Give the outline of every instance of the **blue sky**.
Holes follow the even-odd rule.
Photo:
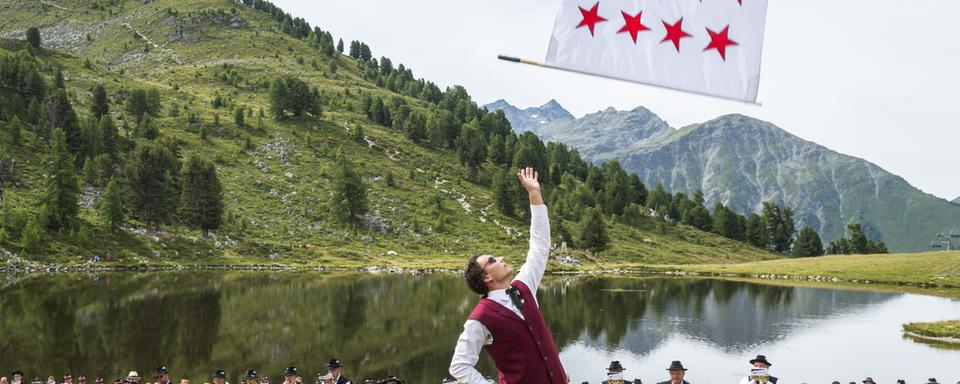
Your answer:
[[[480,105],[502,98],[519,107],[538,106],[554,98],[577,117],[611,106],[622,110],[644,105],[675,127],[705,121],[724,114],[740,113],[767,120],[798,136],[837,151],[868,160],[900,176],[921,190],[949,200],[960,196],[960,71],[960,28],[956,27],[960,2],[924,0],[769,1],[758,106],[612,80],[498,61],[498,53],[543,60],[560,0],[401,0],[274,0],[285,10],[348,41],[360,40],[370,44],[375,57],[386,56],[413,69],[416,76],[436,82],[439,86],[463,85]]]

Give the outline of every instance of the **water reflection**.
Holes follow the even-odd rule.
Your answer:
[[[445,376],[453,346],[463,322],[476,301],[456,275],[381,275],[359,274],[188,271],[174,272],[44,276],[6,283],[0,291],[0,373],[21,369],[29,374],[58,375],[69,372],[113,378],[130,370],[149,371],[162,364],[170,368],[174,378],[187,377],[201,384],[212,369],[224,368],[236,383],[244,369],[254,368],[277,381],[287,365],[298,365],[309,383],[330,357],[338,357],[346,363],[345,373],[355,379],[399,374],[412,383],[436,383]],[[770,348],[803,330],[869,310],[903,296],[894,294],[788,287],[706,279],[587,277],[574,278],[558,277],[545,280],[539,300],[574,382],[597,380],[589,372],[601,372],[610,355],[636,361],[656,357],[680,338],[689,341],[689,349],[708,348],[722,360],[734,360],[759,348]],[[492,362],[485,355],[480,364],[481,372],[494,373]],[[957,355],[955,351],[929,349],[933,352]]]

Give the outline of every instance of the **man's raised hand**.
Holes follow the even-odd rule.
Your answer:
[[[520,181],[523,187],[529,192],[540,191],[540,186],[538,180],[538,173],[531,167],[527,167],[519,170],[517,174]]]
[[[531,205],[538,205],[543,204],[541,193],[540,194],[541,188],[538,180],[539,174],[531,167],[527,167],[519,170],[517,174],[519,181],[520,179],[521,184],[528,193]]]

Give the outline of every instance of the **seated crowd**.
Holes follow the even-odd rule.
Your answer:
[[[342,375],[342,365],[339,359],[333,358],[327,363],[327,372],[318,375],[312,384],[352,384],[351,380]],[[248,369],[241,378],[244,384],[270,384],[270,377],[259,375],[256,370]],[[282,384],[305,384],[304,380],[296,366],[291,366],[284,371]],[[152,382],[143,384],[173,384],[169,371],[164,365],[155,369]],[[141,376],[135,371],[130,371],[126,377],[116,379],[112,384],[141,384]],[[5,377],[0,378],[0,384],[28,384],[24,379],[25,374],[18,370],[10,374],[13,379],[9,380]],[[391,376],[384,379],[365,379],[362,384],[404,384],[403,380],[395,376]],[[227,373],[220,368],[211,373],[211,382],[203,384],[227,384]],[[42,377],[37,376],[30,384],[58,384],[54,376],[50,376],[44,381]],[[65,374],[61,384],[74,384],[72,374]],[[88,380],[84,374],[77,377],[78,384],[87,384]],[[96,377],[93,384],[105,384],[104,378]],[[179,384],[190,384],[190,379],[179,379]]]
[[[771,364],[763,354],[749,361],[751,370],[740,380],[739,384],[778,384],[778,378],[769,374]],[[317,375],[314,384],[352,384],[351,380],[342,375],[342,363],[335,358],[328,361],[326,373]],[[612,361],[607,370],[607,380],[602,381],[602,384],[643,384],[641,379],[626,380],[624,373],[625,369],[619,361]],[[669,379],[656,384],[691,384],[684,378],[687,370],[680,361],[672,361],[667,369]],[[282,384],[304,384],[304,380],[296,367],[291,366],[284,371]],[[242,378],[244,384],[271,384],[268,377],[258,375],[256,370],[251,369],[246,371]],[[173,384],[168,370],[164,365],[154,371],[154,380],[152,384]],[[404,384],[403,380],[394,375],[383,379],[364,379],[361,384]],[[130,371],[126,377],[114,380],[113,384],[141,384],[141,379],[137,371]],[[6,377],[0,378],[0,384],[27,384],[23,379],[25,374],[19,370],[13,372],[11,381]],[[211,377],[212,384],[228,384],[225,370],[219,369],[212,372]],[[28,384],[58,384],[54,376],[47,377],[45,381],[39,376]],[[74,384],[72,374],[65,374],[61,384]],[[866,377],[860,384],[878,384],[870,377]],[[78,375],[78,384],[87,384],[86,375]],[[97,377],[93,384],[105,384],[103,377]],[[925,384],[941,384],[934,378],[929,378]],[[189,379],[180,379],[178,384],[190,384]],[[899,379],[895,384],[906,384],[905,380]],[[455,383],[451,380],[444,379],[442,383]],[[841,384],[841,381],[834,381],[830,384]],[[848,384],[858,384],[855,380]],[[585,381],[581,384],[590,384]]]

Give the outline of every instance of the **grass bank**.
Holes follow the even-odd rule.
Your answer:
[[[942,342],[960,344],[960,320],[951,320],[949,321],[930,322],[908,323],[903,325],[904,332],[911,336]]]
[[[956,288],[960,287],[960,251],[888,254],[870,255],[836,255],[808,258],[771,260],[744,263],[658,266],[651,266],[656,269],[673,269],[684,272],[702,274],[745,277],[823,281],[836,282],[902,285],[929,287]]]

